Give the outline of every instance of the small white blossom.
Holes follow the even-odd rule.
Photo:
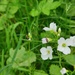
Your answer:
[[[43,47],[40,49],[41,55],[41,57],[43,60],[47,60],[49,57],[50,61],[53,57],[52,58],[52,53],[53,51],[51,46],[47,46],[47,48]]]
[[[42,38],[42,43],[44,44],[48,42],[48,39],[46,38]]]
[[[58,41],[58,46],[57,50],[62,52],[66,55],[71,53],[71,51],[69,47],[67,47],[71,45],[68,43],[68,39],[65,40],[62,36]]]
[[[50,38],[42,38],[42,44],[45,44],[53,40]]]
[[[65,68],[64,69],[63,67],[60,71],[62,75],[63,75],[68,72],[67,71]]]
[[[56,23],[52,22],[52,24],[51,22],[49,27],[44,27],[43,30],[48,31],[52,30],[56,32],[57,28]]]

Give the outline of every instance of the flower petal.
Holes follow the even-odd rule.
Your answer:
[[[48,31],[50,31],[50,28],[46,27],[44,27],[43,30]]]
[[[43,46],[40,50],[41,54],[46,55],[47,53],[45,46],[44,48]]]
[[[52,22],[51,24],[50,22],[50,30],[54,30],[56,33],[57,28],[56,23]]]
[[[65,48],[60,45],[58,45],[57,50],[63,52],[64,49]]]
[[[43,44],[47,43],[47,38],[43,38],[42,41]]]
[[[61,43],[65,43],[65,39],[62,37],[58,40],[58,44],[61,45],[63,44]]]
[[[41,53],[41,57],[43,60],[47,60],[48,59],[48,55],[42,55]]]
[[[69,37],[67,40],[66,38],[66,44],[67,46],[71,46],[72,41]]]
[[[47,46],[47,50],[52,50],[52,47],[51,46]]]
[[[50,60],[53,58],[52,53],[48,56]]]
[[[71,53],[71,51],[69,47],[66,47],[63,51],[64,54],[66,55]]]

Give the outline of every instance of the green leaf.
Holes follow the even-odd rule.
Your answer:
[[[30,13],[31,16],[33,17],[38,16],[41,12],[42,8],[46,2],[46,0],[42,0],[42,2],[41,0],[37,7],[37,9],[33,8]]]
[[[31,64],[32,63],[36,61],[36,55],[31,51],[27,51],[27,53],[25,53],[24,58],[24,62],[23,62],[18,65],[23,66],[30,66]]]
[[[38,8],[41,12],[43,6],[45,5],[46,1],[47,0],[44,0],[40,1],[40,2],[38,6]]]
[[[71,55],[73,54],[64,56],[64,60],[65,59],[68,64],[69,62],[69,64],[74,66],[75,64],[75,55]]]
[[[36,70],[35,72],[34,70],[34,75],[49,75],[46,73],[42,70]]]
[[[32,11],[30,13],[31,16],[34,17],[39,15],[40,13],[40,11],[36,9],[32,9]]]
[[[57,1],[53,2],[50,6],[50,10],[51,10],[55,9],[61,5],[61,2],[60,1]]]
[[[68,12],[67,10],[67,15],[70,16],[75,16],[75,5],[70,4],[72,5],[68,6],[70,5],[66,6],[69,7]]]
[[[12,67],[14,68],[18,68],[24,66],[30,66],[31,64],[32,63],[36,61],[36,57],[35,53],[34,53],[31,51],[26,51],[24,47],[22,45],[21,47],[17,52],[14,63],[13,63]],[[9,55],[11,56],[7,59],[7,64],[11,63],[13,56],[15,52],[15,49],[11,48],[9,51]]]
[[[19,5],[19,1],[17,0],[11,0],[9,4],[8,8],[7,12],[8,10],[7,16],[8,14],[8,18],[13,18],[15,13],[17,12],[20,7]]]
[[[50,74],[53,75],[61,75],[59,66],[55,65],[51,65],[49,71]]]
[[[0,11],[2,12],[6,11],[7,3],[8,5],[8,0],[1,0],[0,3]]]
[[[59,6],[60,6],[61,3],[58,1],[53,2],[53,0],[44,0],[40,1],[40,2],[37,7],[37,9],[32,9],[32,12],[31,10],[30,15],[34,17],[39,15],[41,12],[46,15],[49,15],[50,14],[50,10],[55,9]]]
[[[52,4],[53,0],[48,0],[42,7],[42,11],[45,15],[49,15],[50,13],[50,5]]]

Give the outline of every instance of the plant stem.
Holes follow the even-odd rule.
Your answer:
[[[1,63],[3,69],[4,65],[4,48],[2,51],[2,65]],[[2,75],[4,75],[4,71],[3,70]]]

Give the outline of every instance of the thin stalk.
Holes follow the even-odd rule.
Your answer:
[[[2,51],[2,65],[1,63],[3,69],[4,65],[4,48]],[[2,75],[4,75],[4,71],[3,70]]]

